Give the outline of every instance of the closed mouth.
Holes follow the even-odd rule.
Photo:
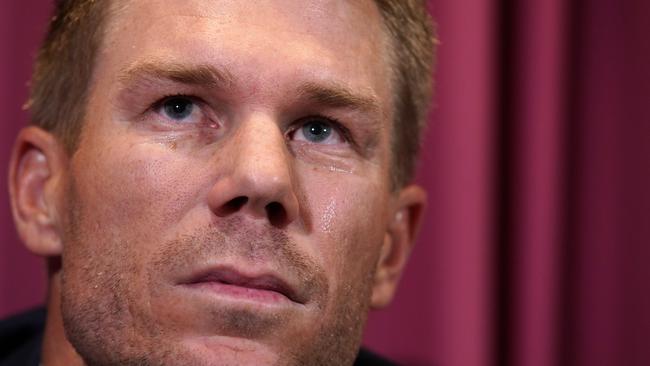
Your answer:
[[[185,281],[180,284],[195,288],[202,288],[211,290],[219,293],[223,293],[238,297],[243,297],[255,300],[274,301],[279,301],[283,298],[295,303],[304,304],[305,302],[290,285],[279,277],[272,274],[246,275],[236,270],[229,268],[217,268],[201,272],[191,277],[190,281]]]

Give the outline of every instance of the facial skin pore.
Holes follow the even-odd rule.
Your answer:
[[[425,199],[419,187],[410,186],[394,191],[390,185],[392,94],[387,39],[379,12],[372,1],[202,1],[140,0],[115,2],[97,62],[78,151],[67,157],[54,137],[34,127],[23,130],[15,148],[10,181],[14,214],[23,240],[33,252],[51,258],[50,299],[43,361],[45,365],[351,365],[358,350],[368,309],[389,303],[411,246]]]

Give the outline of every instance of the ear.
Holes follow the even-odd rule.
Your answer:
[[[62,253],[61,223],[59,214],[61,211],[67,155],[58,140],[51,134],[37,127],[27,127],[20,132],[16,140],[12,153],[9,170],[9,187],[12,212],[18,233],[23,242],[30,251],[41,256],[58,256]]]
[[[414,244],[426,203],[426,192],[420,187],[413,184],[402,189],[398,194],[393,211],[393,217],[385,236],[375,274],[370,306],[374,308],[383,308],[391,302],[401,275]]]

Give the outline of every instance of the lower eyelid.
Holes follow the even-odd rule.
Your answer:
[[[314,144],[300,141],[296,141],[291,144],[291,150],[296,157],[307,162],[320,164],[334,160],[335,161],[347,161],[355,157],[357,155],[350,149],[337,147],[334,145],[318,145],[319,148],[314,148]]]

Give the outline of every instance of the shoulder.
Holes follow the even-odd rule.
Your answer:
[[[354,366],[396,366],[398,365],[366,349],[361,348],[354,364]]]
[[[40,358],[40,349],[42,341],[42,337],[45,321],[45,311],[42,307],[26,312],[22,313],[6,319],[0,320],[0,366],[27,365],[38,365]]]

